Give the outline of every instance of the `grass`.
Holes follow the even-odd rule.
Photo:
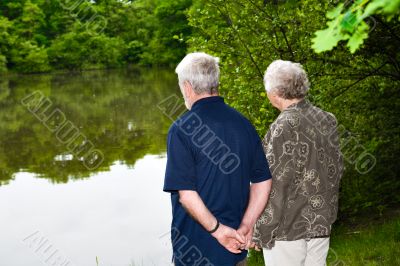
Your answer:
[[[338,225],[334,226],[328,258],[328,266],[400,266],[400,215],[398,210],[397,213],[388,215],[388,217],[362,217],[356,220],[344,222]],[[249,259],[249,266],[263,266],[264,262],[261,252],[251,251]]]

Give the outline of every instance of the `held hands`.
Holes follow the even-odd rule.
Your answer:
[[[259,251],[261,250],[256,243],[253,242],[253,231],[254,231],[253,227],[248,226],[244,224],[241,224],[237,231],[239,235],[240,235],[245,239],[245,243],[241,245],[241,249],[249,250],[249,249],[253,248],[257,251]]]
[[[233,228],[220,224],[218,230],[211,235],[216,238],[219,243],[223,246],[229,251],[233,253],[237,254],[242,252],[242,250],[247,250],[253,248],[258,251],[262,250],[252,241],[253,235],[253,227],[248,226],[243,224],[240,226],[238,230],[234,230]]]
[[[246,244],[246,241],[243,235],[239,234],[238,231],[237,231],[230,227],[220,224],[219,228],[213,233],[212,234],[213,237],[217,239],[217,241],[229,251],[233,253],[237,254],[242,252],[241,247]]]

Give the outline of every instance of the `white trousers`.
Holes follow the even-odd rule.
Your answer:
[[[329,249],[329,237],[325,238],[317,238],[309,240],[302,239],[293,241],[276,241],[275,246],[271,249],[263,248],[263,253],[265,262],[265,266],[326,266],[326,260]]]

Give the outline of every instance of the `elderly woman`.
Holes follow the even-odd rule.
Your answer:
[[[265,73],[264,82],[268,98],[272,105],[282,112],[272,124],[265,137],[263,145],[269,164],[272,175],[273,184],[269,202],[264,212],[256,224],[254,235],[254,239],[258,246],[262,246],[266,265],[270,266],[325,265],[329,246],[329,238],[331,227],[337,216],[339,183],[343,170],[342,156],[339,149],[336,119],[333,115],[314,106],[305,98],[309,89],[309,82],[306,73],[300,64],[287,61],[277,60],[270,64]]]

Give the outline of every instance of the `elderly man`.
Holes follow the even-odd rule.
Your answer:
[[[266,205],[271,185],[271,177],[261,141],[254,128],[247,119],[235,110],[224,103],[224,99],[218,95],[219,75],[218,59],[204,53],[193,53],[187,55],[176,68],[180,88],[188,111],[173,124],[168,132],[167,155],[167,164],[165,177],[164,190],[171,193],[172,209],[173,215],[171,235],[173,248],[173,260],[175,265],[205,265],[226,266],[245,265],[247,251],[243,250],[251,244],[252,229]]]
[[[267,207],[257,222],[254,235],[255,241],[262,245],[266,266],[298,266],[303,265],[310,266],[325,265],[329,246],[329,238],[331,227],[337,216],[339,183],[343,170],[342,156],[339,147],[337,125],[335,116],[312,105],[305,97],[309,88],[307,75],[300,64],[287,61],[277,60],[272,63],[265,72],[264,83],[268,98],[272,105],[282,112],[272,124],[266,135],[263,143],[273,178],[273,182],[271,194]]]

